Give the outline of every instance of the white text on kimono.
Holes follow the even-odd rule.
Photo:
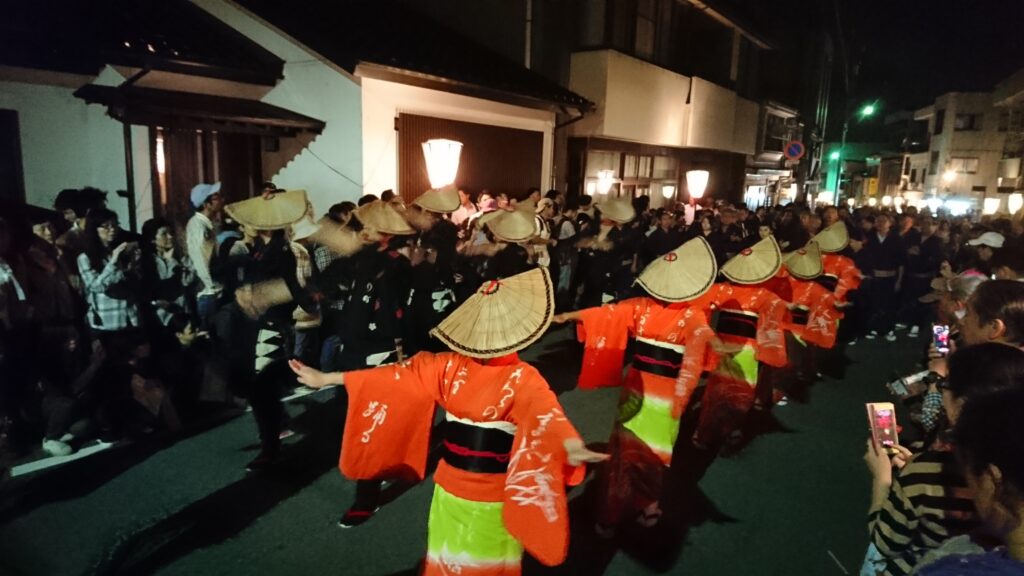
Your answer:
[[[540,509],[548,522],[555,522],[560,517],[557,506],[558,493],[551,487],[555,479],[549,468],[552,459],[551,455],[539,451],[542,444],[541,437],[545,434],[548,424],[553,421],[564,421],[565,417],[559,409],[555,408],[549,412],[538,416],[538,426],[522,439],[519,447],[511,457],[506,480],[506,490],[514,492],[509,500],[523,506],[536,506]]]
[[[483,416],[490,420],[494,420],[498,418],[501,409],[505,408],[509,400],[513,398],[515,391],[512,385],[519,382],[522,376],[523,368],[521,367],[513,371],[505,383],[502,388],[502,396],[498,404],[490,406],[483,411]]]
[[[367,408],[362,413],[363,418],[370,418],[372,422],[371,426],[362,433],[361,438],[361,443],[370,443],[371,436],[378,426],[382,426],[386,420],[388,405],[375,401],[370,401]]]

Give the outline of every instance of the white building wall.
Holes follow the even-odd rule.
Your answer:
[[[63,189],[90,186],[109,192],[106,205],[118,214],[122,226],[128,228],[128,203],[114,193],[127,188],[122,124],[107,116],[105,107],[87,104],[73,95],[74,90],[89,79],[85,77],[50,73],[5,70],[4,80],[0,80],[0,108],[15,110],[18,115],[26,201],[30,204],[50,208],[56,195]],[[104,85],[116,85],[124,79],[108,66],[92,82]],[[148,160],[136,163],[137,185],[142,175],[148,178]],[[148,139],[142,138],[142,149],[148,153]],[[146,196],[136,185],[137,197]],[[32,81],[23,81],[20,72],[25,72],[24,79],[31,77]]]
[[[400,112],[495,126],[543,132],[543,163],[541,181],[535,184],[543,190],[552,186],[553,141],[554,113],[381,80],[362,78],[362,91],[363,170],[366,193],[378,194],[383,190],[392,189],[398,192],[397,171],[398,155],[395,120]]]
[[[918,112],[918,117],[928,116],[930,132],[934,133],[936,117],[934,112],[945,109],[945,116],[941,134],[931,136],[930,153],[939,152],[937,174],[927,176],[925,192],[934,192],[941,195],[973,197],[979,200],[985,195],[991,196],[997,193],[999,164],[1006,135],[998,131],[998,112],[993,106],[992,94],[988,93],[948,93],[937,98],[934,104]],[[952,158],[977,158],[979,162],[977,174],[958,173],[950,182],[943,178]],[[982,114],[982,130],[955,130],[956,114]],[[986,186],[985,193],[973,192],[973,187]]]
[[[364,191],[362,144],[362,100],[359,81],[331,63],[308,51],[300,44],[229,0],[193,0],[194,3],[285,61],[283,80],[260,99],[265,102],[324,121],[326,126],[323,132],[277,173],[264,175],[281,187],[288,189],[305,189],[317,213],[325,212],[330,205],[345,200],[355,201]]]
[[[755,153],[759,110],[757,103],[738,97],[735,92],[700,78],[691,78],[612,50],[573,53],[571,66],[570,89],[596,103],[598,108],[589,116],[571,126],[572,136],[597,136],[664,146],[705,148],[747,154]]]

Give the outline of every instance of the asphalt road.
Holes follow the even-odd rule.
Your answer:
[[[336,469],[344,406],[336,391],[325,390],[288,404],[297,435],[286,442],[287,457],[275,472],[247,476],[243,466],[256,453],[255,426],[248,414],[198,430],[186,438],[154,440],[112,450],[0,486],[0,572],[3,576],[111,574],[208,575],[336,574],[357,575],[413,574],[425,548],[427,510],[433,486],[429,478],[417,486],[390,486],[384,494],[389,503],[363,528],[343,530],[333,524],[351,500],[355,484],[341,476]],[[712,459],[690,450],[679,450],[664,523],[658,529],[626,531],[609,541],[596,538],[588,511],[595,494],[586,484],[571,492],[572,542],[567,563],[550,569],[526,559],[525,574],[835,575],[858,572],[867,540],[865,525],[870,482],[861,460],[867,431],[863,402],[889,400],[882,384],[894,370],[911,368],[918,341],[904,338],[895,344],[867,340],[848,350],[849,366],[831,365],[842,377],[828,376],[809,390],[807,402],[777,407],[756,438],[737,455]],[[524,354],[549,380],[573,422],[588,442],[600,444],[608,438],[615,409],[617,389],[585,392],[572,389],[581,357],[568,328],[559,328]]]

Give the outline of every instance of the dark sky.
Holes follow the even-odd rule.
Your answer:
[[[989,91],[998,82],[1024,66],[1024,0],[838,0],[843,6],[851,64],[861,62],[860,73],[855,92],[858,100],[880,98],[888,110],[925,106],[942,93],[953,91]],[[835,96],[842,97],[842,86],[838,83]],[[816,0],[827,4],[837,0]]]

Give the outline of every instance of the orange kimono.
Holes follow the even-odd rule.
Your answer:
[[[858,289],[862,281],[862,274],[851,258],[835,253],[822,253],[822,260],[824,272],[815,281],[823,286],[834,294],[837,303],[844,305],[847,301],[847,292]]]
[[[825,349],[834,348],[837,332],[837,322],[841,314],[835,307],[837,300],[833,292],[815,281],[798,279],[782,268],[777,276],[766,284],[778,297],[796,307],[787,312],[783,321],[783,329],[793,334],[803,341]]]
[[[679,422],[706,366],[708,343],[713,336],[704,309],[685,303],[665,303],[649,297],[639,297],[581,311],[577,337],[584,343],[584,357],[578,386],[585,389],[607,386],[622,386],[618,417],[610,442],[611,461],[604,469],[601,481],[604,494],[598,514],[599,522],[608,527],[660,501],[664,474],[671,461],[673,448],[679,431]],[[631,336],[635,338],[635,349],[624,380],[621,375],[627,341]]]
[[[787,365],[784,325],[787,310],[786,303],[764,285],[743,285],[728,283],[718,283],[695,304],[714,309],[716,335],[724,344],[739,347],[738,351],[723,355],[708,378],[700,415],[694,439],[698,444],[709,446],[718,443],[739,426],[754,403],[760,362],[780,368]]]
[[[579,438],[541,374],[514,354],[484,362],[450,352],[436,354],[423,352],[400,364],[347,373],[344,379],[350,398],[340,460],[341,472],[353,479],[409,477],[423,479],[435,403],[447,411],[442,456],[434,476],[436,486],[430,516],[425,574],[457,573],[464,576],[519,575],[522,548],[546,565],[561,564],[567,552],[569,535],[565,483],[581,479],[583,469],[566,469],[564,440]]]

